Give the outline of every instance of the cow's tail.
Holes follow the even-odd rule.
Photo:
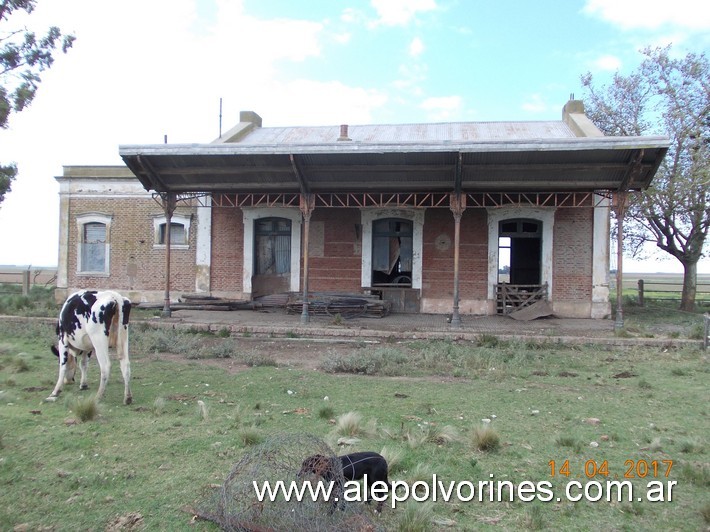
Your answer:
[[[128,328],[131,305],[130,300],[121,296],[116,293],[115,303],[117,309],[113,316],[109,332],[109,347],[115,347],[118,355],[122,358],[128,354]]]

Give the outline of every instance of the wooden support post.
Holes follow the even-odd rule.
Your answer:
[[[644,305],[644,281],[645,280],[642,279],[638,280],[638,301],[640,306],[643,307]]]
[[[171,317],[170,298],[170,284],[171,262],[171,228],[172,218],[176,205],[176,195],[172,192],[167,192],[162,198],[163,207],[166,221],[165,232],[165,281],[164,306],[161,315],[163,318]]]
[[[23,296],[27,296],[29,295],[30,287],[30,270],[28,269],[22,271],[22,294]]]
[[[617,262],[616,281],[617,289],[616,314],[614,327],[616,331],[622,330],[624,326],[623,307],[623,226],[627,203],[628,192],[619,190],[616,194],[617,234]]]
[[[301,323],[305,325],[309,323],[308,295],[309,287],[309,242],[310,222],[311,216],[315,206],[315,196],[312,194],[300,194],[300,209],[304,219],[303,234],[303,302],[301,318]]]
[[[466,207],[466,196],[459,193],[452,193],[450,196],[450,208],[454,217],[454,277],[453,300],[453,308],[451,322],[451,327],[456,328],[461,328],[461,321],[459,311],[459,269],[460,247],[460,223],[462,215]]]

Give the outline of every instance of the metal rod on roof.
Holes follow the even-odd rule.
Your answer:
[[[222,99],[220,96],[219,103],[220,101],[219,108],[219,134],[218,138],[221,138],[222,134]]]

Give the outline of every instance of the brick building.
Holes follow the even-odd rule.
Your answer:
[[[476,314],[506,312],[528,293],[546,300],[558,316],[598,318],[609,315],[609,210],[625,192],[647,188],[668,148],[667,139],[659,137],[606,137],[587,119],[580,101],[567,102],[560,121],[301,127],[263,127],[259,115],[244,111],[237,126],[210,144],[126,146],[118,148],[126,166],[65,167],[60,182],[59,298],[78,288],[112,288],[126,293],[133,301],[157,301],[190,292],[247,300],[270,294],[324,292],[378,294],[400,312]]]

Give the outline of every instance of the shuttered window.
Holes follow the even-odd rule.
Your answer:
[[[81,251],[81,272],[105,272],[106,268],[106,225],[102,223],[94,222],[83,224]]]
[[[254,271],[255,275],[280,275],[290,273],[291,257],[291,221],[283,218],[263,218],[255,221],[255,262]]]
[[[170,234],[171,240],[171,246],[182,245],[187,245],[187,232],[184,224],[180,223],[172,222],[170,226],[171,228]],[[166,245],[166,230],[167,224],[162,222],[159,227],[159,239],[158,243],[161,245]]]

